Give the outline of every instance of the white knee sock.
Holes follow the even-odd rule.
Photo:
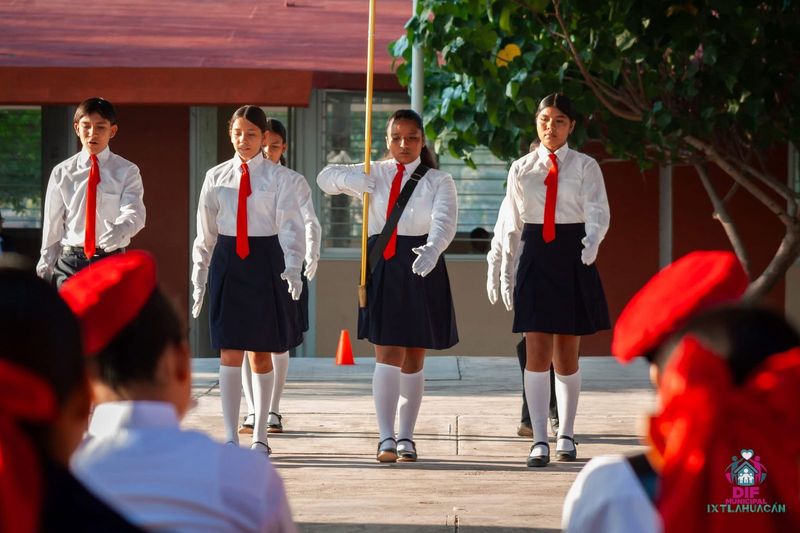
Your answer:
[[[581,386],[581,372],[579,368],[574,374],[564,376],[556,373],[555,378],[556,395],[559,415],[559,430],[558,435],[574,436],[574,422],[577,410]],[[574,448],[571,442],[567,440],[561,440],[559,443],[564,451],[570,451]]]
[[[255,406],[255,425],[253,435],[253,442],[259,441],[267,444],[267,417],[270,397],[272,393],[274,378],[274,373],[270,372],[261,374],[253,371],[253,390]]]
[[[280,402],[287,376],[289,363],[289,351],[280,353],[272,353],[272,360],[275,378],[270,401],[269,411],[280,414]],[[278,418],[274,416],[275,420],[270,419],[268,423],[278,423]]]
[[[252,374],[249,361],[249,358],[245,352],[245,355],[242,366],[242,386],[247,407],[247,415],[254,415],[255,409],[253,397],[252,380]]]
[[[226,442],[239,442],[237,430],[241,398],[242,381],[240,368],[235,366],[225,366],[221,365],[219,372],[219,382]]]
[[[524,387],[533,429],[533,442],[547,442],[547,422],[549,407],[550,387],[549,370],[542,372],[533,372],[526,369],[524,372]]]
[[[395,366],[381,363],[376,363],[373,378],[373,397],[375,406],[381,441],[387,438],[394,437],[394,426],[399,394],[401,369]]]
[[[399,398],[399,424],[398,439],[409,439],[413,440],[413,434],[423,395],[424,389],[424,377],[423,370],[412,374],[401,373],[400,377]]]

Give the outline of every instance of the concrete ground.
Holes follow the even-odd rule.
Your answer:
[[[576,424],[578,459],[575,463],[554,462],[542,469],[528,469],[524,463],[532,441],[515,435],[520,409],[521,377],[516,358],[433,356],[425,361],[425,392],[415,436],[420,459],[417,463],[378,464],[374,458],[378,439],[371,390],[374,358],[356,358],[356,365],[336,367],[332,358],[291,358],[288,381],[281,404],[285,433],[270,436],[274,463],[284,480],[293,514],[302,531],[376,531],[397,533],[463,531],[475,532],[552,531],[560,530],[562,503],[577,473],[591,457],[608,453],[625,454],[642,449],[643,415],[654,407],[654,395],[648,380],[646,363],[638,362],[623,368],[610,357],[581,359],[583,385]],[[219,440],[224,440],[217,379],[218,359],[195,359],[194,389],[198,404],[183,423],[185,427],[203,430]],[[248,435],[241,444],[250,444]]]

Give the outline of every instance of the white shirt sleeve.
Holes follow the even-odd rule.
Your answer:
[[[143,184],[139,168],[133,164],[130,168],[130,173],[125,177],[123,188],[120,199],[119,215],[114,222],[116,224],[125,224],[130,227],[126,234],[127,239],[132,237],[145,227],[146,209],[143,200],[144,191]]]
[[[51,173],[46,192],[43,213],[43,224],[41,254],[37,267],[37,271],[41,271],[44,266],[48,271],[52,270],[62,250],[61,240],[64,234],[65,226],[65,213],[66,207],[58,185],[59,177],[56,166]]]
[[[509,171],[506,190],[506,196],[504,199],[505,207],[501,235],[502,264],[507,265],[515,265],[515,259],[520,242],[523,225],[521,214],[521,206],[523,199],[522,191],[518,175],[519,166],[517,161],[511,167]]]
[[[586,235],[591,242],[599,245],[605,237],[610,225],[610,211],[602,173],[598,163],[592,158],[584,168],[584,177],[581,188],[581,194],[583,205]]]
[[[364,169],[364,164],[351,165],[335,164],[326,166],[317,176],[317,184],[324,192],[331,195],[346,194],[353,197],[359,198],[363,197],[360,193],[347,187],[346,181],[346,177],[350,174],[358,176],[362,174]]]
[[[304,177],[300,175],[298,184],[299,204],[305,227],[306,257],[310,257],[316,259],[320,258],[321,234],[321,226],[315,212],[310,188]]]
[[[206,175],[199,197],[197,212],[197,235],[194,242],[192,254],[193,266],[191,277],[193,284],[202,286],[206,283],[212,254],[218,237],[218,231],[216,219],[219,209],[219,205],[214,191],[213,172],[209,171]]]
[[[305,231],[299,201],[302,193],[298,185],[298,181],[289,179],[278,179],[277,183],[276,222],[278,229],[278,238],[284,254],[285,268],[299,271],[302,266],[306,249]]]
[[[433,201],[430,226],[427,242],[432,244],[440,254],[447,248],[455,236],[457,228],[458,209],[457,192],[453,178],[448,174],[440,180]]]

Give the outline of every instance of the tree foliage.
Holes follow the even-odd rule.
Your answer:
[[[694,1],[678,2],[617,0],[419,0],[417,14],[408,22],[406,35],[391,45],[400,82],[408,84],[412,45],[419,44],[424,52],[426,97],[426,133],[443,149],[469,162],[472,149],[487,145],[496,156],[509,160],[519,157],[536,134],[533,118],[539,99],[558,90],[570,96],[581,118],[570,142],[579,145],[589,138],[601,140],[610,155],[636,161],[643,169],[657,163],[694,164],[703,177],[706,162],[715,163],[732,178],[732,186],[754,194],[786,227],[786,233],[774,260],[751,286],[751,296],[762,296],[800,253],[800,219],[798,215],[798,195],[768,171],[762,156],[769,147],[800,140],[800,8],[792,1]],[[725,202],[712,187],[709,191],[721,221],[726,224]],[[746,267],[746,253],[732,225],[725,227]]]
[[[41,194],[41,112],[37,109],[16,110],[12,109],[0,110],[0,206],[10,208],[16,212],[21,213],[40,202]]]

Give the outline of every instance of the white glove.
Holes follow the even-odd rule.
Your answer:
[[[111,252],[121,247],[123,241],[127,235],[127,223],[114,224],[107,221],[103,221],[107,231],[100,236],[98,240],[98,247],[106,252]]]
[[[494,305],[497,301],[499,297],[500,279],[500,275],[499,266],[496,261],[489,261],[487,273],[487,280],[486,285],[488,298],[491,305]]]
[[[305,258],[305,268],[304,273],[306,278],[310,281],[314,278],[317,270],[319,257],[317,256],[310,255]]]
[[[286,270],[279,276],[288,283],[288,292],[290,293],[293,300],[299,300],[302,290],[302,283],[299,269],[294,269],[286,268]]]
[[[599,243],[595,243],[587,237],[584,237],[581,241],[584,247],[581,254],[581,259],[584,265],[590,265],[595,262],[598,252],[599,247]]]
[[[412,252],[418,255],[412,265],[412,272],[422,277],[427,276],[435,267],[440,254],[432,244],[428,243],[420,247],[412,248]]]
[[[38,264],[36,268],[36,272],[38,276],[46,281],[50,281],[52,277],[53,273],[53,268],[42,261]]]
[[[513,311],[515,276],[515,262],[504,256],[502,262],[500,278],[500,291],[504,305],[508,311]]]
[[[348,189],[360,194],[373,192],[375,188],[375,177],[364,173],[358,170],[354,170],[347,172],[344,178],[345,186]]]
[[[202,307],[204,296],[205,289],[205,285],[194,284],[193,297],[192,315],[195,319],[199,317]]]

